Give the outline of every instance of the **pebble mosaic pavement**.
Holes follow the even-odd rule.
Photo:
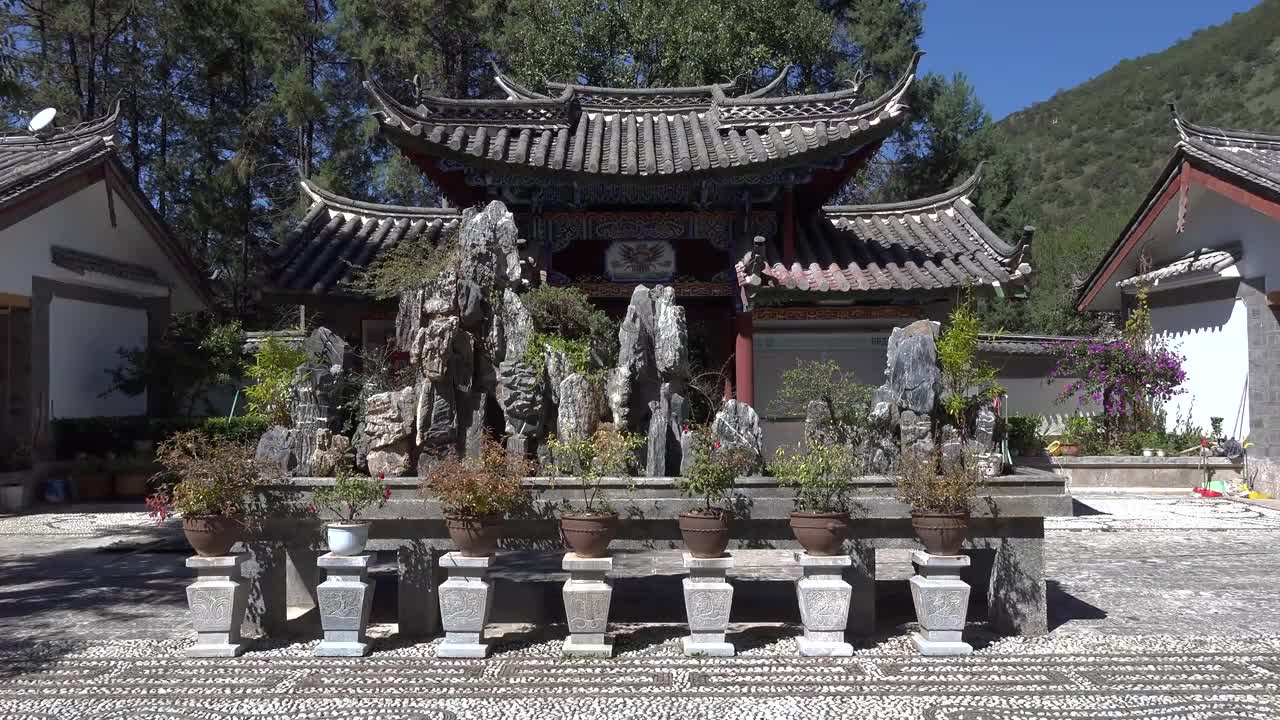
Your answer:
[[[0,516],[0,532],[14,551],[0,557],[0,720],[160,719],[239,720],[436,720],[482,718],[923,718],[929,720],[1269,720],[1280,718],[1280,619],[1274,605],[1280,568],[1280,511],[1234,503],[1166,496],[1078,495],[1077,516],[1047,522],[1046,557],[1052,632],[1041,638],[999,638],[975,622],[965,634],[978,650],[968,658],[922,658],[911,653],[907,626],[882,627],[880,635],[859,645],[853,658],[797,658],[794,625],[749,624],[729,628],[740,655],[725,659],[685,658],[679,654],[680,625],[620,625],[612,627],[617,656],[609,660],[564,659],[559,654],[565,628],[504,625],[488,661],[435,659],[435,641],[405,645],[388,625],[374,626],[375,653],[361,660],[310,658],[314,638],[264,642],[234,661],[186,659],[181,653],[191,643],[181,590],[187,579],[170,577],[175,556],[97,552],[105,544],[151,532],[140,514]]]

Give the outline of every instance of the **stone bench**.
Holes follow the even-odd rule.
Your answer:
[[[1044,517],[1071,514],[1063,476],[1028,470],[990,480],[976,501],[966,552],[974,556],[975,589],[986,594],[989,617],[999,632],[1032,636],[1045,633],[1047,624],[1043,562]],[[314,488],[332,484],[332,478],[295,478],[265,492],[274,513],[248,536],[243,548],[254,555],[246,570],[252,580],[248,618],[265,634],[282,632],[289,606],[313,606],[319,575],[315,559],[325,551],[322,522],[301,512]],[[405,636],[433,635],[439,627],[435,588],[442,580],[436,559],[451,549],[438,502],[417,497],[417,479],[395,478],[386,480],[393,493],[386,505],[367,514],[372,523],[369,550],[397,555],[399,630]],[[615,554],[614,577],[684,574],[677,551],[682,547],[676,517],[695,503],[679,494],[673,478],[639,478],[607,480],[603,492],[623,518],[618,537],[611,547]],[[854,589],[848,630],[856,634],[870,634],[875,628],[875,552],[880,549],[922,549],[910,526],[909,508],[893,499],[893,479],[885,477],[852,478],[852,522],[845,550],[854,560],[844,576]],[[556,519],[565,501],[575,506],[581,498],[571,479],[527,478],[530,502],[508,520],[494,570],[498,577],[517,582],[564,578],[558,559],[563,554]],[[735,512],[730,550],[798,549],[788,523],[793,493],[768,477],[739,478],[729,505]],[[797,577],[800,569],[782,560],[761,575],[763,566],[748,564],[733,574],[743,582],[755,577]]]

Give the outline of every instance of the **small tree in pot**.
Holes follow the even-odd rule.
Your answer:
[[[849,493],[849,479],[861,472],[861,464],[856,453],[845,445],[809,442],[792,453],[779,447],[771,469],[781,485],[796,488],[795,509],[790,516],[790,525],[797,540],[809,555],[830,556],[840,554],[849,529],[848,497]]]
[[[730,511],[716,505],[727,497],[737,477],[749,471],[755,463],[756,456],[753,449],[721,442],[705,428],[694,429],[691,446],[693,459],[689,469],[677,482],[677,486],[686,496],[701,500],[703,504],[688,512],[680,513],[678,519],[681,534],[687,548],[694,557],[705,558],[723,557],[730,539],[729,523],[731,516]]]
[[[982,477],[976,457],[967,453],[955,458],[944,459],[939,451],[921,451],[907,448],[899,460],[896,484],[898,501],[911,506],[912,527],[931,555],[956,555],[968,534],[970,515]]]
[[[451,454],[435,462],[428,471],[419,487],[420,495],[437,497],[445,515],[445,523],[451,539],[465,557],[487,557],[496,551],[505,514],[520,504],[526,497],[520,481],[528,472],[529,465],[524,458],[510,455],[504,446],[492,440],[485,440],[479,457],[460,458]]]
[[[173,512],[182,516],[184,535],[199,556],[224,556],[241,537],[245,518],[249,511],[254,489],[273,470],[255,459],[253,449],[225,439],[215,439],[202,432],[193,430],[175,434],[159,445],[156,459],[166,469],[156,477],[160,489],[146,500],[152,518],[162,523]]]
[[[602,480],[607,477],[629,479],[637,464],[636,451],[645,444],[645,438],[606,427],[598,430],[591,436],[561,440],[555,437],[549,438],[548,444],[553,460],[550,469],[557,475],[571,475],[582,491],[582,503],[580,511],[563,511],[560,520],[561,536],[566,548],[581,557],[590,558],[605,557],[608,553],[608,545],[616,535],[618,526],[618,514],[601,495]]]
[[[337,469],[334,485],[317,489],[313,496],[313,503],[308,508],[312,513],[324,509],[336,516],[339,521],[326,523],[326,540],[331,553],[341,556],[352,556],[362,554],[368,542],[370,522],[357,520],[362,512],[373,507],[382,507],[390,496],[390,489],[383,484],[384,475],[379,474],[378,478],[355,476],[349,463],[343,461]]]

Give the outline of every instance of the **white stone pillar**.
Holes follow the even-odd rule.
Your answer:
[[[446,634],[444,641],[437,647],[437,656],[447,658],[482,658],[487,656],[490,647],[482,635],[492,606],[492,585],[487,579],[487,573],[494,556],[482,557],[467,557],[458,552],[450,552],[440,557],[439,566],[448,573],[448,579],[440,585],[438,592],[442,626]]]
[[[372,554],[342,557],[329,552],[318,559],[317,565],[326,572],[326,579],[317,588],[320,617],[324,637],[314,650],[315,656],[362,656],[368,654],[370,647],[366,634],[373,596],[373,585],[367,579]]]
[[[844,570],[852,566],[852,558],[848,556],[813,556],[803,552],[796,552],[795,557],[804,575],[796,581],[797,597],[804,630],[804,637],[798,638],[799,654],[803,656],[851,656],[854,648],[844,640],[853,587],[841,577]]]
[[[734,588],[726,581],[727,572],[734,567],[735,562],[732,556],[717,558],[696,558],[686,551],[683,556],[684,566],[690,574],[682,582],[690,635],[682,640],[684,654],[727,657],[736,654],[732,644],[725,642],[725,634],[729,622]]]
[[[186,566],[196,571],[197,580],[186,588],[193,626],[197,634],[196,644],[185,652],[190,657],[235,657],[243,652],[248,644],[241,637],[241,626],[245,616],[248,598],[248,583],[242,576],[242,566],[250,558],[247,554],[208,557],[194,556],[186,559]]]
[[[574,553],[566,553],[563,559],[562,568],[570,573],[570,578],[564,583],[562,591],[567,624],[570,634],[564,644],[563,651],[566,656],[612,657],[612,641],[605,636],[612,593],[612,586],[607,574],[612,570],[613,562],[612,557],[598,558],[582,558]]]
[[[922,655],[966,655],[972,653],[972,646],[962,641],[962,632],[965,625],[970,589],[969,585],[960,579],[960,572],[971,564],[967,555],[951,556],[931,555],[922,551],[912,551],[912,561],[918,574],[910,579],[911,592],[920,630],[912,634],[912,643]]]

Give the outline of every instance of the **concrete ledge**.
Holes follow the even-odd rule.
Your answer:
[[[1075,457],[1035,457],[1018,459],[1019,464],[1031,469],[1050,471],[1068,479],[1068,489],[1094,488],[1129,488],[1190,490],[1203,480],[1202,458],[1197,457],[1087,456]],[[1244,465],[1229,458],[1213,457],[1203,460],[1219,479],[1237,478]]]

